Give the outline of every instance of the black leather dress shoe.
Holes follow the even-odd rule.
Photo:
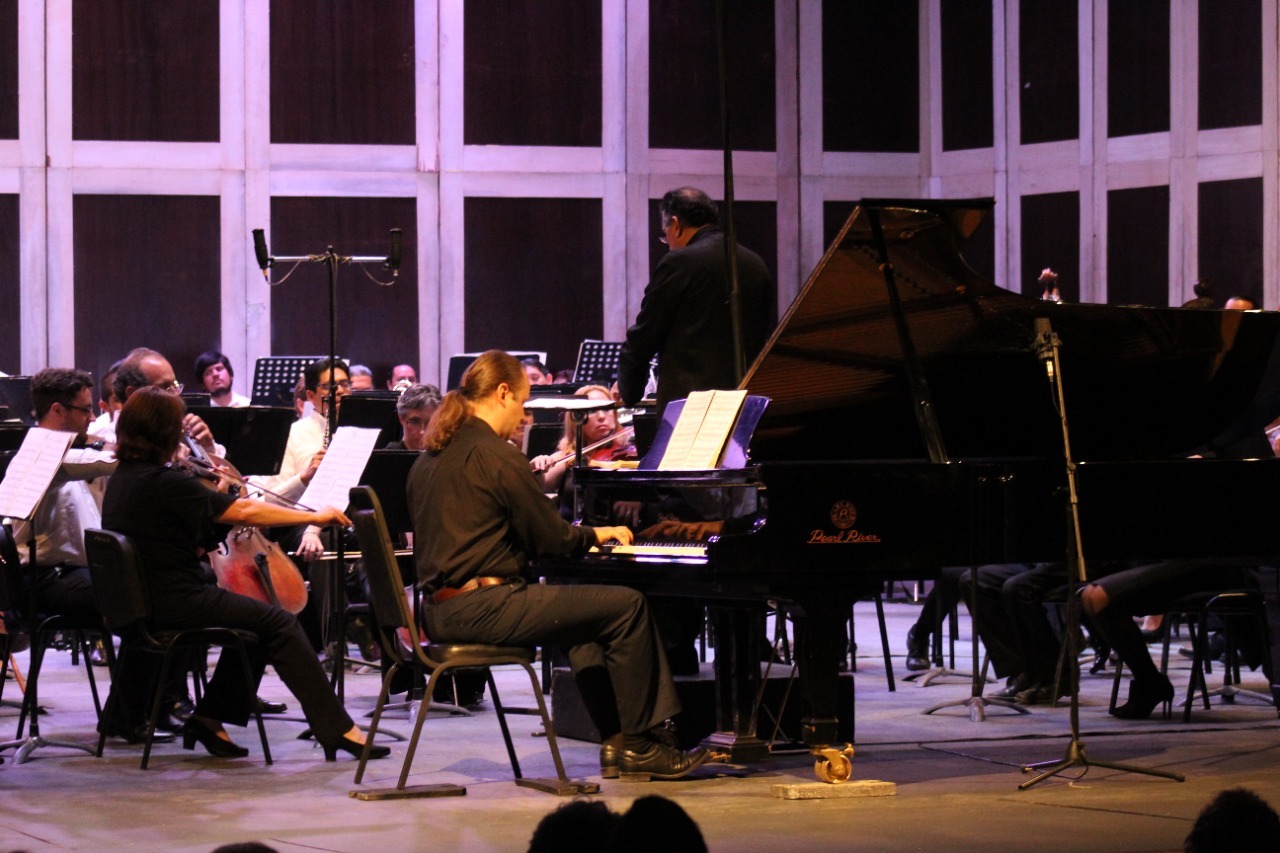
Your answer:
[[[906,668],[910,671],[922,671],[930,669],[931,665],[928,643],[928,636],[921,637],[917,636],[916,626],[914,625],[909,629],[906,639],[907,652],[906,661]]]
[[[268,701],[259,696],[256,699],[256,706],[258,711],[263,714],[283,714],[289,709],[285,703]]]
[[[699,748],[686,753],[677,748],[652,740],[642,750],[624,748],[620,751],[618,760],[619,778],[623,781],[642,782],[654,779],[671,780],[686,776],[706,761],[709,755],[706,749]]]
[[[609,779],[614,779],[619,777],[619,755],[620,749],[617,745],[602,744],[600,748],[600,765],[602,778]]]
[[[145,742],[146,734],[146,724],[139,724],[129,729],[122,729],[111,726],[105,726],[100,730],[108,737],[122,740],[131,745],[141,744]],[[175,734],[169,731],[160,729],[158,726],[153,738],[153,743],[163,743],[171,741],[175,738]]]
[[[1006,700],[1015,700],[1019,694],[1034,686],[1027,673],[1021,673],[1008,679],[1005,687],[990,694],[990,698]]]

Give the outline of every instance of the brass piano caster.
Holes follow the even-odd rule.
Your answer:
[[[815,775],[823,782],[837,784],[848,781],[852,772],[852,760],[854,753],[853,745],[846,744],[843,749],[828,747],[815,748],[812,753],[819,758],[815,762],[814,769]]]

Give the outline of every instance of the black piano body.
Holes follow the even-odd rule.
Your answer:
[[[758,657],[741,613],[772,600],[794,615],[806,744],[816,748],[837,742],[836,677],[851,602],[889,580],[927,578],[943,566],[1062,560],[1068,550],[1062,426],[1035,342],[1040,317],[1061,340],[1061,371],[1077,477],[1084,558],[1093,560],[1229,557],[1269,562],[1280,552],[1271,526],[1280,506],[1280,465],[1263,443],[1232,459],[1280,410],[1280,314],[1050,303],[1008,292],[980,278],[964,261],[961,248],[989,210],[990,201],[863,200],[858,206],[746,375],[741,387],[772,400],[751,442],[751,464],[742,470],[695,472],[577,471],[585,524],[606,524],[613,501],[636,499],[680,518],[725,522],[695,556],[595,554],[581,560],[538,561],[533,571],[554,580],[627,583],[654,595],[699,598],[716,613],[717,744],[748,760],[760,752],[749,707]]]

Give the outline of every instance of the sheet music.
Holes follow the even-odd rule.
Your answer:
[[[326,505],[344,508],[348,505],[350,489],[359,484],[359,480],[375,447],[380,430],[375,428],[348,427],[336,429],[315,475],[299,501],[301,505],[317,510]]]
[[[74,437],[74,433],[51,430],[36,427],[29,430],[18,452],[11,462],[4,478],[0,483],[0,517],[8,517],[16,519],[30,519],[43,496],[49,487]]]
[[[746,390],[714,390],[690,393],[670,437],[667,448],[658,467],[659,470],[704,470],[716,467],[747,394]]]

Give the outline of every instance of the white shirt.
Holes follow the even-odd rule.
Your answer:
[[[84,532],[88,529],[101,527],[101,501],[106,479],[115,469],[117,463],[113,453],[85,448],[68,450],[50,487],[36,508],[34,522],[37,564],[43,568],[61,565],[88,566],[84,543]],[[16,519],[13,523],[13,535],[23,562],[28,562],[28,521]]]
[[[279,473],[271,477],[251,477],[250,482],[295,501],[302,496],[306,485],[302,480],[302,475],[309,467],[312,457],[324,447],[325,418],[314,410],[311,414],[297,420],[291,426]]]
[[[211,397],[211,404],[215,406],[228,407],[246,407],[250,406],[251,402],[250,398],[236,392],[232,391],[228,403],[221,403],[215,398]]]

